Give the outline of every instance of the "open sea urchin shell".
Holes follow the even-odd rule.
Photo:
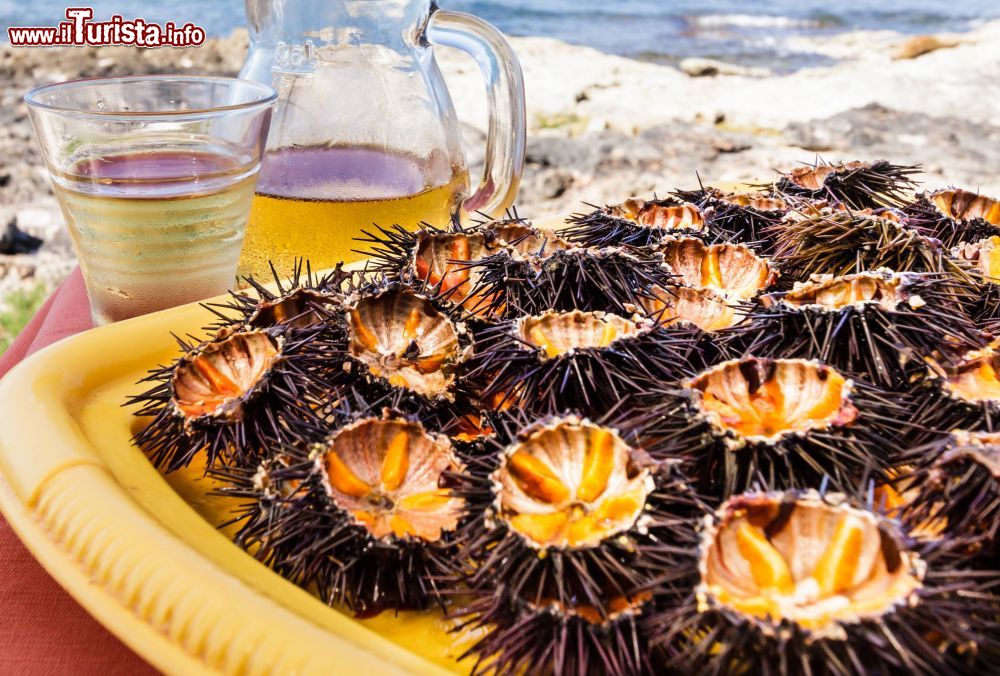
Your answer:
[[[697,289],[685,286],[661,286],[657,285],[640,294],[635,305],[625,308],[634,312],[636,318],[653,322],[666,331],[668,336],[679,341],[688,341],[695,348],[687,359],[684,367],[680,369],[670,369],[672,373],[689,376],[707,366],[737,355],[729,350],[729,342],[724,338],[734,327],[745,321],[750,304],[726,299],[709,289]]]
[[[540,607],[556,604],[564,608],[588,606],[605,618],[619,599],[630,597],[670,566],[674,556],[694,535],[692,513],[700,507],[673,464],[653,464],[615,430],[572,416],[562,416],[523,426],[515,435],[513,425],[500,425],[496,444],[503,449],[497,461],[471,466],[459,492],[466,498],[471,518],[460,530],[459,547],[467,559],[464,581],[475,597],[492,596],[502,585],[505,594],[518,601]]]
[[[576,410],[595,417],[604,415],[628,395],[642,390],[644,381],[661,382],[677,379],[703,362],[697,343],[689,334],[668,329],[645,320],[634,321],[614,314],[574,310],[569,312],[550,312],[522,317],[481,332],[477,339],[475,355],[469,363],[467,377],[480,384],[481,396],[486,409],[505,408],[512,405],[538,415],[552,414],[564,410]]]
[[[710,495],[730,495],[757,484],[780,489],[818,484],[824,477],[840,488],[852,486],[869,474],[879,479],[887,466],[892,439],[906,411],[881,390],[848,379],[834,369],[818,362],[800,359],[769,359],[746,357],[716,365],[685,381],[679,393],[645,394],[637,408],[645,410],[642,424],[650,440],[645,448],[656,458],[682,458],[689,475],[698,480],[699,490]]]
[[[930,360],[928,376],[920,388],[914,391],[915,408],[910,418],[919,424],[913,431],[915,436],[909,438],[910,445],[917,446],[931,441],[954,430],[959,429],[976,432],[997,430],[1000,417],[1000,340],[980,349],[971,351],[947,364]]]
[[[428,298],[399,287],[390,287],[373,294],[362,294],[349,300],[346,307],[349,323],[347,353],[373,377],[394,388],[401,388],[426,398],[453,400],[456,369],[467,357],[467,349],[463,345],[463,327],[438,310]]]
[[[253,293],[232,291],[228,303],[204,305],[220,319],[210,330],[216,331],[222,328],[232,329],[293,331],[303,329],[311,329],[323,324],[328,328],[334,328],[334,322],[328,322],[333,307],[358,286],[360,279],[356,274],[342,270],[342,265],[322,276],[312,271],[307,261],[297,260],[291,275],[287,280],[283,280],[276,270],[272,267],[276,291],[272,291],[259,281],[251,277],[244,279],[253,288]]]
[[[374,225],[372,231],[363,231],[363,237],[359,237],[355,240],[370,247],[366,250],[357,251],[366,259],[366,271],[391,281],[405,281],[415,275],[418,243],[427,240],[453,243],[458,240],[449,241],[450,235],[470,235],[469,231],[454,224],[448,228],[441,228],[425,223],[415,230],[398,225],[389,227]],[[470,244],[469,249],[470,253],[476,248]],[[459,250],[465,246],[461,244],[455,247]]]
[[[755,443],[774,443],[785,437],[853,423],[857,416],[857,411],[850,399],[851,383],[833,369],[805,360],[757,360],[728,361],[686,381],[685,386],[695,394],[695,405],[716,432],[735,448]]]
[[[234,331],[224,328],[213,338],[197,346],[180,341],[184,355],[173,363],[155,370],[141,382],[154,384],[151,389],[130,399],[127,404],[140,406],[135,416],[153,416],[151,420],[133,439],[149,456],[154,464],[171,472],[190,464],[196,455],[204,451],[209,466],[220,460],[254,462],[264,455],[270,447],[291,441],[297,424],[313,424],[318,420],[313,409],[333,394],[326,386],[325,370],[328,362],[322,353],[311,349],[312,336],[308,333],[292,335],[277,335],[264,331]]]
[[[967,261],[971,264],[973,282],[976,293],[966,301],[967,311],[980,327],[996,335],[1000,326],[1000,236],[991,236],[978,241],[960,244],[953,252],[956,258],[962,261]]]
[[[920,447],[901,453],[899,463],[913,468],[898,479],[898,485],[906,489],[900,517],[913,531],[947,538],[960,545],[967,555],[996,559],[1000,551],[1000,433],[956,431]]]
[[[959,189],[949,189],[919,195],[914,201],[903,208],[908,225],[926,236],[940,240],[948,249],[962,244],[1000,235],[1000,200],[977,193]]]
[[[969,402],[985,402],[1000,399],[1000,379],[998,375],[1000,364],[1000,354],[997,354],[996,347],[992,345],[983,350],[967,355],[965,359],[953,369],[947,372],[943,384],[946,391],[957,399]]]
[[[939,359],[982,346],[985,337],[963,310],[964,296],[957,295],[951,278],[927,273],[898,273],[882,270],[834,277],[827,276],[808,283],[797,283],[792,291],[763,295],[760,309],[752,311],[747,322],[727,335],[732,350],[763,357],[819,359],[844,373],[887,389],[906,389],[926,373],[924,360],[930,356]]]
[[[649,469],[631,469],[631,449],[616,433],[592,426],[568,423],[530,436],[502,457],[500,466],[491,476],[495,498],[492,518],[501,522],[528,546],[537,550],[575,550],[592,548],[636,527],[654,485]]]
[[[559,231],[559,235],[577,245],[589,247],[629,246],[648,246],[656,243],[667,237],[685,234],[708,236],[708,224],[701,210],[694,204],[673,198],[646,200],[632,198],[619,205],[597,208],[588,214],[577,214],[571,217],[566,228]]]
[[[403,420],[368,418],[343,428],[331,436],[316,461],[326,495],[377,540],[411,538],[427,542],[440,542],[443,532],[455,529],[463,503],[441,484],[445,472],[458,470],[459,464],[446,437],[427,433],[420,425]]]
[[[639,297],[637,310],[645,317],[665,327],[688,324],[708,333],[713,333],[734,327],[746,318],[738,306],[728,302],[711,289],[704,288],[698,289],[685,286],[655,287]]]
[[[660,247],[667,264],[677,276],[680,283],[696,289],[709,289],[726,298],[737,300],[748,300],[777,282],[778,274],[767,260],[758,256],[744,244],[719,244],[707,245],[697,238],[679,238],[664,241]]]
[[[882,160],[872,162],[854,162],[830,164],[820,161],[813,165],[802,166],[782,175],[775,185],[777,190],[786,195],[841,202],[853,209],[901,206],[906,200],[906,193],[916,186],[911,176],[919,171],[919,167],[898,165]]]
[[[699,568],[701,582],[696,591],[700,605],[751,617],[761,623],[761,631],[776,633],[784,620],[816,638],[845,638],[844,625],[879,617],[896,606],[908,605],[910,596],[921,586],[922,571],[917,554],[906,550],[898,538],[883,537],[878,517],[869,511],[853,508],[846,504],[830,504],[817,495],[801,496],[790,503],[775,495],[743,496],[730,499],[704,529]]]
[[[473,269],[469,264],[491,254],[499,245],[489,245],[483,233],[433,233],[425,231],[418,233],[410,269],[413,278],[420,281],[427,288],[432,290],[441,298],[460,305],[475,315],[479,306],[489,307],[489,299],[481,299],[471,293],[478,280],[473,277]]]
[[[194,425],[198,419],[207,416],[231,419],[238,418],[245,400],[265,385],[265,378],[281,355],[281,342],[263,331],[235,334],[209,344],[195,354],[186,355],[174,370],[171,381],[173,392],[172,402],[177,412],[183,416],[186,427]]]
[[[342,604],[360,615],[370,615],[385,609],[416,609],[443,602],[439,592],[440,579],[451,572],[450,540],[464,510],[464,502],[449,489],[449,476],[463,469],[447,437],[427,431],[421,424],[389,414],[379,418],[362,418],[333,432],[325,441],[312,446],[310,458],[299,457],[285,469],[257,473],[247,482],[232,484],[227,492],[250,499],[239,511],[241,523],[235,540],[298,585],[315,588],[322,599],[331,604]],[[293,486],[292,490],[274,491],[275,484]],[[300,452],[291,448],[293,458]]]
[[[896,522],[840,495],[808,492],[747,493],[731,498],[706,520],[697,565],[699,582],[688,601],[661,599],[662,611],[649,619],[645,628],[671,664],[689,673],[829,674],[833,675],[909,673],[918,674],[966,673],[985,667],[995,655],[996,598],[986,586],[915,543]]]

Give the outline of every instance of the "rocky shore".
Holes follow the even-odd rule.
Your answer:
[[[759,181],[818,155],[830,160],[886,158],[925,166],[921,178],[929,189],[951,184],[1000,195],[1000,22],[990,22],[962,35],[907,37],[889,32],[857,32],[813,42],[811,48],[839,60],[835,65],[778,76],[725,64],[689,63],[678,69],[631,60],[544,38],[512,39],[525,71],[530,131],[526,170],[518,203],[522,215],[540,216],[570,211],[583,201],[597,203],[706,182]],[[74,266],[70,243],[35,144],[21,95],[32,85],[81,77],[151,73],[235,74],[243,61],[247,34],[239,32],[194,50],[137,50],[129,48],[26,49],[0,45],[0,253],[0,279],[0,309],[6,294],[25,285],[57,283]],[[481,162],[485,123],[485,101],[476,65],[459,53],[441,49],[439,59],[464,126],[470,164]]]

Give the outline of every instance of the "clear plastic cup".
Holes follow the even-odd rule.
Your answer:
[[[37,87],[24,97],[85,278],[95,325],[105,324],[225,293],[233,284],[276,94],[267,85],[231,78],[174,76],[144,76],[82,80]]]

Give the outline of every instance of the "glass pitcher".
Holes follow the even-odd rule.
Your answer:
[[[358,259],[356,238],[374,225],[415,227],[422,221],[445,227],[451,219],[478,212],[497,216],[513,203],[523,167],[526,129],[523,81],[518,60],[499,30],[471,15],[440,10],[429,0],[245,0],[252,42],[240,77],[272,85],[279,94],[241,257],[240,274],[269,278],[269,260],[279,272],[289,272],[296,257],[307,257],[315,270]],[[489,124],[484,174],[478,188],[472,193],[454,106],[429,46],[454,46],[473,55],[485,77],[489,108]]]

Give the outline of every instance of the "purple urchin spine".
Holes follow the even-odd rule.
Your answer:
[[[854,162],[839,164],[830,164],[818,159],[815,164],[801,167],[781,176],[773,186],[778,192],[790,196],[843,203],[852,209],[863,209],[885,207],[899,207],[907,202],[907,193],[916,187],[916,183],[911,177],[920,171],[919,166],[896,165],[884,160],[872,162]]]
[[[958,354],[984,346],[987,337],[963,310],[969,296],[947,275],[927,273],[894,273],[881,271],[873,273],[861,273],[796,287],[795,291],[764,295],[762,305],[749,312],[747,321],[725,332],[721,339],[731,351],[762,357],[818,359],[845,373],[885,389],[907,391],[927,374],[925,359],[947,360]],[[856,281],[878,285],[872,296],[836,307],[822,305],[818,300],[806,298],[802,295],[813,288],[820,294],[838,284],[850,284]]]

